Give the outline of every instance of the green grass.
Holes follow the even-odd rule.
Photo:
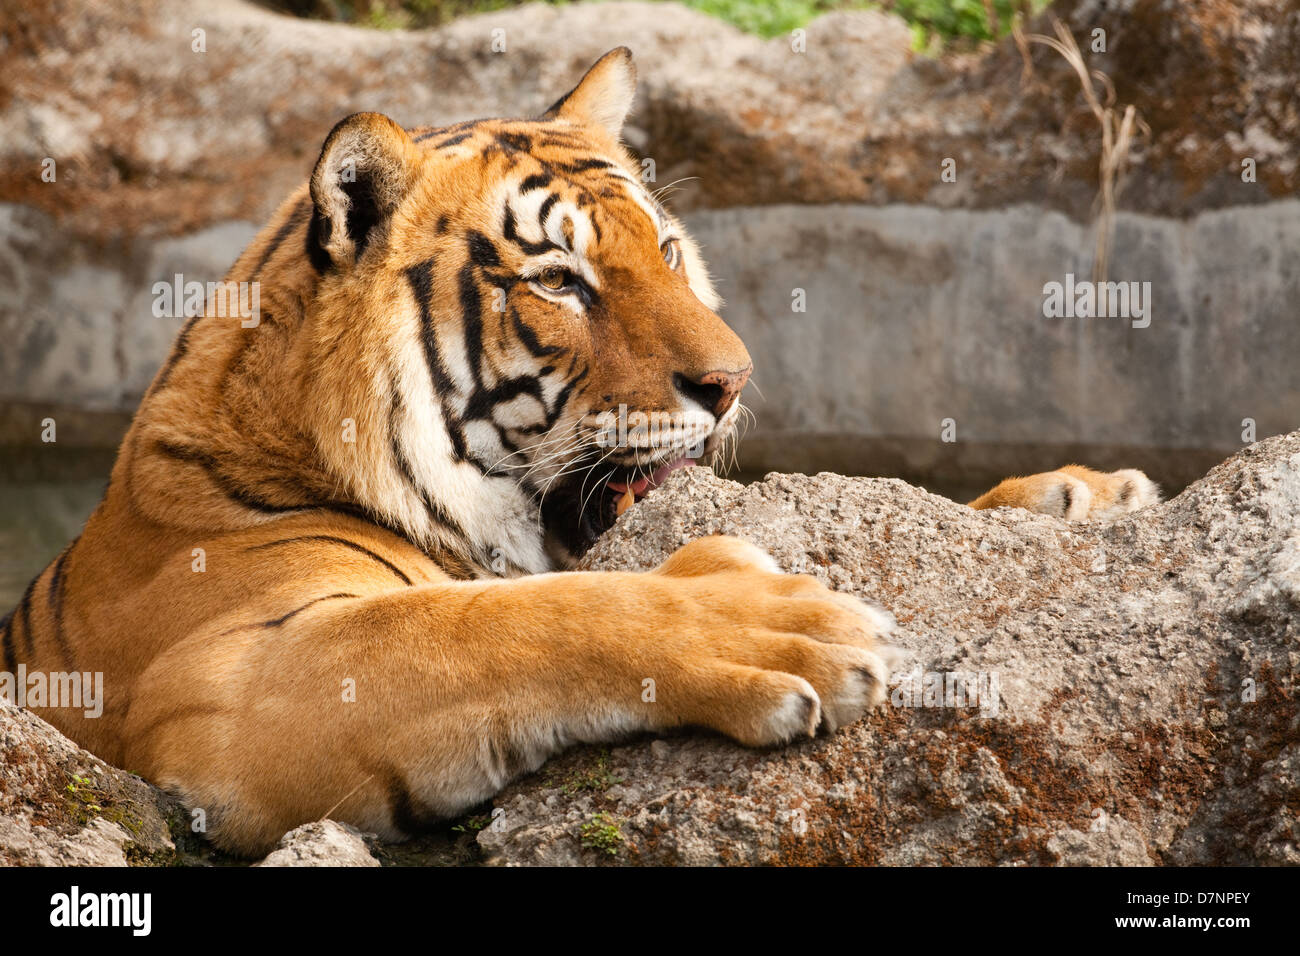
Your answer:
[[[766,38],[783,35],[832,10],[867,9],[893,10],[912,26],[916,48],[933,50],[953,43],[969,46],[1000,37],[1009,31],[1015,11],[1037,13],[1046,7],[1051,0],[993,0],[994,23],[983,0],[790,0],[678,0],[685,5],[729,23],[742,30]],[[298,16],[340,21],[382,29],[413,29],[434,26],[467,14],[493,11],[519,5],[522,0],[260,0],[265,6]],[[568,0],[543,0],[555,5]]]
[[[736,0],[680,0],[687,6],[727,22],[744,31],[768,38],[787,33],[806,24],[818,15],[834,9],[865,9],[876,5],[864,2],[825,0]]]
[[[586,848],[612,856],[617,855],[625,840],[616,820],[609,813],[601,812],[591,817],[580,829],[581,845]]]
[[[885,4],[912,26],[916,44],[923,48],[935,42],[961,40],[969,43],[996,39],[1010,32],[1015,13],[1036,14],[1048,6],[1051,0],[992,0],[993,23],[984,0],[895,0]]]
[[[472,816],[464,818],[462,823],[455,825],[451,827],[452,832],[459,833],[476,833],[484,829],[490,825],[492,821],[490,816],[486,814]]]

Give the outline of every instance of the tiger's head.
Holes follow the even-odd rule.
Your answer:
[[[319,450],[358,501],[421,539],[464,549],[499,572],[543,570],[579,556],[628,504],[650,491],[672,470],[715,454],[735,428],[752,362],[743,344],[713,310],[719,302],[694,242],[641,181],[641,168],[618,140],[636,88],[630,51],[621,47],[601,57],[576,87],[536,120],[487,120],[409,132],[380,113],[350,115],[329,133],[310,181],[309,257],[319,278],[306,314],[298,364],[305,368]],[[337,442],[338,421],[365,423],[351,445]]]

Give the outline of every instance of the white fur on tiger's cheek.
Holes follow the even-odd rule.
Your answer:
[[[531,427],[539,427],[545,424],[547,419],[547,410],[534,395],[520,395],[494,406],[492,413],[493,422],[502,428],[519,430]]]
[[[384,479],[357,491],[377,513],[392,515],[423,544],[456,547],[458,542],[441,538],[448,532],[431,517],[427,502],[435,499],[466,535],[468,544],[482,552],[496,554],[514,566],[535,573],[551,569],[536,522],[529,495],[511,479],[485,476],[474,463],[456,460],[453,441],[432,385],[419,343],[414,338],[402,347],[393,368],[393,384],[403,398],[392,414],[392,453],[401,457],[385,462]],[[463,434],[470,443],[499,442],[494,428],[485,422],[467,422]]]

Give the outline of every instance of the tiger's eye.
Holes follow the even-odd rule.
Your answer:
[[[566,270],[557,266],[550,266],[542,270],[536,280],[544,287],[553,291],[557,291],[565,287],[568,283],[568,274]]]
[[[661,249],[664,259],[671,269],[676,269],[679,261],[679,249],[678,240],[674,239],[664,243]]]

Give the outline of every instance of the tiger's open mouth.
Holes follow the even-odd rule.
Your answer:
[[[660,486],[673,472],[696,464],[696,459],[684,455],[657,467],[647,475],[645,468],[621,466],[599,486],[576,479],[547,495],[543,502],[543,519],[549,532],[574,556],[582,556],[604,532],[611,528],[622,513]]]
[[[684,456],[658,468],[648,476],[641,476],[629,481],[631,476],[626,476],[619,480],[611,480],[607,482],[606,489],[615,493],[615,517],[619,516],[630,506],[644,497],[661,484],[672,472],[696,464],[695,459]]]

